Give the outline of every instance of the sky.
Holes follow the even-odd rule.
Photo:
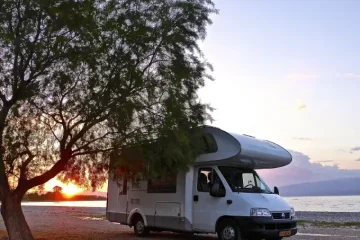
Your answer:
[[[274,1],[256,0],[214,0],[220,14],[212,16],[213,23],[208,29],[207,37],[200,45],[207,59],[214,67],[213,76],[216,80],[208,83],[199,93],[200,99],[216,109],[212,114],[215,121],[211,124],[230,132],[250,135],[275,142],[290,150],[293,156],[293,162],[287,167],[275,170],[277,178],[272,171],[263,173],[271,184],[281,184],[284,179],[291,180],[288,184],[354,176],[360,176],[360,31],[358,31],[360,0],[315,0],[309,1],[297,0],[293,1],[281,0]]]
[[[207,37],[201,46],[206,58],[214,67],[213,75],[216,80],[208,83],[200,92],[201,101],[209,103],[216,109],[212,114],[215,121],[211,124],[227,131],[246,134],[276,142],[286,148],[303,155],[294,154],[299,158],[304,155],[310,164],[319,164],[324,167],[329,166],[340,169],[360,170],[360,110],[360,62],[360,34],[358,30],[360,1],[337,1],[333,0],[303,1],[285,1],[215,0],[216,8],[220,10],[218,15],[212,17],[213,23],[208,29]],[[294,156],[294,161],[302,162]]]

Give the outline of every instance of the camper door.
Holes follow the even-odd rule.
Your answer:
[[[193,226],[194,230],[197,230],[209,232],[214,232],[216,222],[219,217],[223,216],[227,209],[226,195],[228,194],[225,190],[224,185],[216,170],[212,167],[196,167],[194,172],[196,181],[194,181],[193,199],[194,203],[193,208]],[[218,183],[221,190],[225,192],[225,197],[214,197],[210,195],[210,190],[212,186],[215,182]]]

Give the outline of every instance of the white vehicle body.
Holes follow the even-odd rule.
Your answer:
[[[230,134],[218,128],[212,127],[204,127],[204,133],[216,143],[216,147],[207,153],[199,156],[188,172],[181,172],[175,177],[162,185],[142,180],[138,182],[115,182],[109,176],[107,206],[107,219],[112,222],[117,222],[130,226],[134,226],[134,219],[142,218],[145,226],[152,230],[167,230],[176,232],[213,233],[219,232],[219,224],[223,218],[230,218],[237,222],[245,235],[264,237],[271,237],[288,236],[296,234],[297,230],[292,207],[277,194],[267,192],[257,189],[254,193],[252,189],[259,184],[259,188],[269,189],[265,183],[256,174],[255,169],[277,168],[290,164],[292,160],[290,153],[280,146],[268,141],[260,140],[250,136]],[[210,194],[210,187],[204,186],[204,176],[210,178],[210,172],[212,176],[208,184],[213,184],[215,177],[225,193],[220,197],[215,197]],[[241,183],[242,188],[237,190],[236,184],[231,180],[233,176],[242,176]],[[265,212],[263,216],[255,216],[252,212],[260,211],[260,215]],[[228,180],[223,174],[228,173]],[[285,231],[284,236],[279,233]],[[249,183],[249,188],[244,187]]]

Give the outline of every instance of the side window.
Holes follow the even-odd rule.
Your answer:
[[[261,188],[262,190],[266,190],[266,187],[263,183],[259,178],[259,177],[256,176],[256,180],[257,186]]]
[[[197,186],[197,190],[200,192],[209,192],[210,188],[211,175],[212,169],[212,168],[200,168],[198,174]]]
[[[127,182],[127,178],[123,177],[125,178],[116,180],[118,188],[119,188],[119,195],[127,195],[127,188],[128,190]]]
[[[135,190],[142,190],[143,186],[142,181],[145,179],[142,177],[135,177],[137,178],[133,178],[132,181],[132,188],[130,189]]]
[[[175,175],[173,176],[169,176],[156,179],[152,179],[148,181],[148,188],[147,192],[150,193],[176,193],[177,176]]]
[[[130,189],[135,190],[142,190],[143,186],[143,182],[144,178],[142,174],[138,174],[132,178],[132,188]]]
[[[198,191],[201,192],[209,192],[212,184],[215,182],[220,183],[220,188],[224,190],[225,190],[225,188],[221,180],[215,170],[211,168],[201,168],[198,173],[197,188]]]
[[[141,183],[139,179],[133,179],[132,182],[132,188],[133,190],[137,190],[141,188]]]
[[[254,174],[252,173],[243,173],[243,188],[251,188],[257,185],[256,184],[254,177]]]

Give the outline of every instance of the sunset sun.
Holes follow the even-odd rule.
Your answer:
[[[67,197],[71,197],[75,195],[80,192],[81,192],[81,189],[80,189],[76,186],[72,184],[68,184],[70,185],[64,185],[62,191]]]

